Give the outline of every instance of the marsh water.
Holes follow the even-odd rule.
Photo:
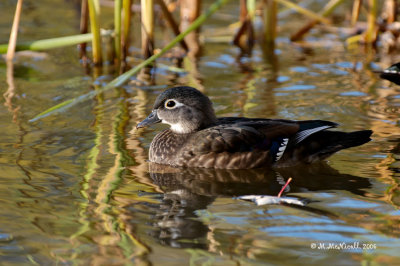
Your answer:
[[[325,30],[312,31],[301,45],[289,43],[287,34],[305,21],[300,15],[288,14],[282,20],[274,57],[256,45],[251,55],[239,57],[240,51],[228,42],[215,37],[237,19],[238,4],[231,2],[203,26],[202,31],[206,33],[201,56],[196,60],[185,59],[179,72],[164,66],[174,66],[172,59],[163,58],[153,70],[146,86],[135,79],[121,88],[109,91],[63,112],[32,123],[27,120],[53,105],[96,89],[113,78],[114,74],[105,68],[102,73],[87,72],[78,59],[78,52],[74,46],[42,52],[18,54],[12,68],[0,60],[0,87],[3,95],[0,107],[0,265],[7,265],[230,265],[396,265],[400,264],[400,127],[400,87],[380,79],[374,72],[400,60],[396,54],[386,55],[378,51],[356,47],[345,47],[341,33]],[[181,84],[195,86],[210,97],[219,116],[239,116],[296,119],[324,119],[341,123],[340,129],[348,131],[366,129],[373,129],[373,141],[362,146],[342,151],[328,159],[325,163],[284,169],[220,170],[165,168],[147,163],[148,147],[154,135],[166,126],[161,125],[137,131],[133,127],[150,112],[153,101],[166,87]],[[78,13],[75,5],[67,1],[24,1],[25,13],[21,20],[20,41],[67,35],[78,32]],[[257,206],[252,202],[237,199],[241,195],[277,195],[289,177],[294,178],[282,196],[302,200],[306,206],[285,204]],[[7,42],[15,1],[1,1],[0,43]]]

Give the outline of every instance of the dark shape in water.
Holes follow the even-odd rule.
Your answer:
[[[388,68],[380,72],[380,77],[384,79],[388,80],[398,85],[400,85],[400,62],[395,64],[394,64]]]
[[[297,193],[312,191],[325,191],[344,190],[362,196],[366,194],[371,185],[368,179],[347,174],[342,174],[325,163],[318,163],[305,167],[292,167],[275,170],[266,168],[252,169],[217,169],[195,168],[178,168],[165,165],[151,163],[149,171],[152,180],[164,193],[160,205],[153,204],[154,221],[151,235],[164,245],[182,248],[198,248],[207,250],[207,233],[210,229],[198,218],[198,210],[205,210],[217,197],[235,197],[245,195],[269,195],[276,196],[289,177],[293,178],[286,192]],[[291,208],[299,208],[303,211],[335,218],[339,218],[333,213],[310,206],[304,206],[286,205]],[[132,205],[128,205],[125,213],[127,217],[137,215],[134,206],[138,202],[134,201]],[[309,202],[310,200],[294,196],[305,202]],[[261,207],[267,211],[268,206]]]
[[[267,195],[276,196],[290,176],[293,180],[289,185],[291,192],[297,192],[327,190],[346,190],[350,192],[361,196],[365,195],[365,189],[370,188],[370,183],[368,179],[341,173],[324,162],[321,162],[306,166],[301,165],[293,167],[274,169],[268,168],[246,169],[222,169],[190,168],[171,167],[171,166],[154,163],[150,163],[150,174],[152,181],[166,192],[182,190],[187,190],[195,194],[212,197],[223,196],[260,195]]]

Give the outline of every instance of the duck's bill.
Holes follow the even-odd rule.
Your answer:
[[[157,111],[158,110],[153,110],[148,117],[141,122],[136,126],[137,129],[140,128],[146,127],[160,122],[162,121],[158,118]]]

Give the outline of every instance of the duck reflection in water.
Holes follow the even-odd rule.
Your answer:
[[[283,168],[278,170],[266,169],[250,169],[245,170],[192,168],[178,168],[152,163],[149,166],[151,180],[164,192],[161,204],[154,206],[155,220],[153,224],[155,228],[151,235],[165,245],[182,248],[195,248],[208,249],[207,233],[211,230],[198,217],[198,211],[206,209],[218,197],[235,197],[243,195],[267,195],[276,196],[290,176],[293,180],[284,193],[305,193],[309,191],[345,190],[358,195],[363,196],[371,185],[368,179],[347,174],[342,174],[325,163],[319,163],[302,167]],[[331,217],[336,217],[334,214],[308,206],[302,207],[294,205],[286,205],[295,208],[301,208],[301,210]],[[268,209],[267,205],[259,208]],[[304,201],[309,201],[308,199],[298,198]]]

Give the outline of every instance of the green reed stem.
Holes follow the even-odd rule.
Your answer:
[[[23,0],[18,0],[16,7],[16,9],[12,27],[11,33],[10,35],[8,48],[6,59],[10,61],[14,58],[15,51],[17,40],[18,30],[20,18],[22,7]]]
[[[354,0],[353,4],[351,20],[351,26],[355,26],[359,17],[360,11],[362,4],[362,0]]]
[[[255,20],[254,19],[254,18],[256,11],[256,1],[254,0],[247,0],[246,3],[248,15],[251,21]]]
[[[33,41],[18,43],[16,44],[15,51],[31,50],[32,51],[39,51],[51,49],[68,46],[72,45],[76,45],[85,42],[90,42],[93,38],[93,33],[88,33],[84,34],[62,37],[54,38],[42,40]],[[6,53],[8,48],[8,44],[0,44],[0,54]],[[101,36],[106,36],[112,33],[109,31],[104,31]]]
[[[89,12],[88,7],[88,1],[86,0],[82,0],[81,4],[81,8],[80,27],[80,32],[81,34],[85,34],[88,33]],[[80,57],[83,61],[82,60],[83,65],[86,65],[87,63],[86,48],[87,44],[85,42],[79,44]]]
[[[122,58],[125,62],[128,52],[129,42],[130,38],[129,37],[131,25],[131,18],[132,14],[131,9],[132,0],[123,0],[123,20],[122,37],[121,35],[122,40],[121,44],[123,53],[123,58]]]
[[[371,43],[375,41],[376,39],[376,23],[378,8],[377,0],[369,0],[368,21],[368,26],[367,30],[365,34],[365,42],[367,43]]]
[[[273,0],[264,0],[264,6],[263,10],[264,16],[263,15],[264,23],[264,39],[267,44],[270,44],[275,42],[276,35],[277,21],[277,5],[275,1]]]
[[[99,65],[102,63],[102,55],[101,42],[100,27],[99,18],[100,10],[98,0],[88,0],[89,9],[89,13],[91,30],[92,34],[93,34],[92,45],[93,60],[94,64]]]
[[[141,33],[142,43],[142,53],[145,58],[147,58],[153,55],[154,45],[154,4],[153,0],[141,0],[141,23],[142,25],[141,29],[142,35]]]
[[[291,36],[290,40],[292,41],[296,41],[302,38],[303,35],[305,34],[317,24],[321,21],[319,20],[315,19],[309,22],[299,30]],[[344,2],[344,0],[330,0],[319,13],[319,16],[326,17],[330,15],[334,10],[335,8]],[[281,0],[274,0],[277,1],[283,1]]]
[[[77,104],[85,101],[100,93],[115,87],[119,87],[129,80],[130,77],[136,74],[144,67],[150,64],[163,55],[170,49],[182,40],[183,40],[186,35],[195,30],[203,24],[209,17],[230,0],[218,0],[211,5],[208,10],[196,19],[186,30],[176,37],[159,52],[160,53],[155,54],[132,69],[128,71],[116,78],[101,89],[93,91],[75,98],[65,101],[48,109],[34,117],[28,122],[33,122],[50,115],[56,113],[63,111]]]
[[[297,12],[307,16],[315,20],[328,24],[329,22],[328,18],[327,20],[322,14],[322,16],[316,13],[302,7],[298,5],[287,0],[273,0],[281,4],[287,6],[285,7],[291,8],[297,11]]]
[[[115,54],[118,67],[121,59],[121,16],[122,4],[122,0],[115,0],[114,3],[114,31],[115,37],[114,35]]]
[[[324,7],[322,11],[321,10],[321,15],[324,17],[326,17],[330,15],[337,7],[338,6],[344,2],[344,0],[330,0]]]

